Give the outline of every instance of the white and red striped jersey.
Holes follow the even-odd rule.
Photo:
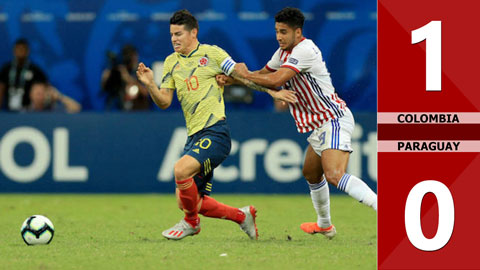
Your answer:
[[[298,132],[303,133],[309,132],[333,119],[341,118],[344,114],[346,109],[346,103],[336,95],[328,70],[319,49],[312,40],[303,38],[302,41],[295,46],[292,51],[286,51],[279,48],[272,57],[265,67],[270,71],[274,72],[280,68],[289,68],[298,73],[284,85],[284,88],[296,91],[297,93],[298,103],[289,105],[290,112],[295,120]]]

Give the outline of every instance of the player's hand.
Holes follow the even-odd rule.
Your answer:
[[[271,91],[271,94],[274,99],[279,100],[284,102],[293,103],[297,103],[298,101],[295,91],[288,90],[284,89],[278,91],[274,90]]]
[[[149,68],[147,66],[146,67],[142,61],[138,66],[136,74],[139,81],[143,83],[144,85],[148,85],[154,83],[153,76],[153,71]]]
[[[235,72],[241,76],[241,77],[246,78],[248,76],[249,72],[248,68],[245,63],[236,63],[234,68]]]
[[[229,77],[223,74],[217,74],[215,78],[217,82],[217,83],[220,87],[224,87],[223,86],[228,84],[228,81]]]

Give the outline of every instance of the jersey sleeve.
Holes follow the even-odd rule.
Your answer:
[[[318,57],[321,57],[320,51],[312,47],[299,47],[294,49],[288,59],[281,67],[289,68],[293,70],[297,73],[304,71],[312,67],[315,62],[318,61]]]
[[[213,50],[212,54],[214,59],[224,74],[229,75],[233,72],[236,62],[234,61],[226,51],[221,48],[217,46],[212,46],[212,50]]]
[[[265,66],[266,69],[272,72],[274,72],[279,69],[282,63],[281,64],[280,57],[280,53],[281,49],[279,48],[273,55],[271,59],[269,60]]]
[[[178,63],[179,62],[174,63],[173,59],[171,57],[167,57],[165,61],[164,60],[163,74],[160,88],[176,89],[175,84],[172,74],[175,67]]]

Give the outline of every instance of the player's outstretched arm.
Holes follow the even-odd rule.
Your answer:
[[[216,76],[216,80],[219,86],[222,87],[226,85],[239,84],[243,84],[230,76],[223,74],[219,74],[217,75]],[[264,74],[270,73],[273,72],[264,67],[260,70],[254,71],[251,72],[253,73],[255,73]]]
[[[239,84],[243,84],[230,76],[223,74],[219,74],[217,75],[216,76],[216,80],[219,86],[222,87],[226,85]],[[253,71],[251,73],[266,74],[273,72],[269,70],[265,67],[264,66],[261,70]]]
[[[169,107],[172,101],[173,97],[173,93],[174,89],[164,88],[158,89],[153,77],[153,71],[142,63],[140,63],[137,70],[136,74],[138,79],[145,85],[152,99],[159,108],[164,109]]]
[[[297,98],[294,91],[287,90],[283,89],[278,91],[267,88],[259,85],[247,79],[240,75],[234,70],[230,75],[232,77],[237,81],[252,89],[263,92],[265,92],[272,96],[274,99],[283,101],[291,103],[295,103],[298,102]]]
[[[268,74],[273,72],[269,70],[265,67],[264,66],[261,70],[253,71],[252,72],[252,73],[257,74]]]
[[[263,86],[271,88],[275,88],[283,86],[285,83],[296,75],[295,71],[288,68],[281,68],[274,72],[265,73],[259,72],[250,72],[247,67],[244,63],[236,63],[234,69],[235,72],[246,79],[250,80],[255,83]]]

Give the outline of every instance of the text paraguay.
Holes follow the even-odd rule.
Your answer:
[[[397,150],[400,151],[458,151],[458,148],[460,144],[460,142],[448,142],[442,141],[422,142],[418,142],[414,141],[412,142],[408,141],[410,142],[398,142],[398,146]]]

